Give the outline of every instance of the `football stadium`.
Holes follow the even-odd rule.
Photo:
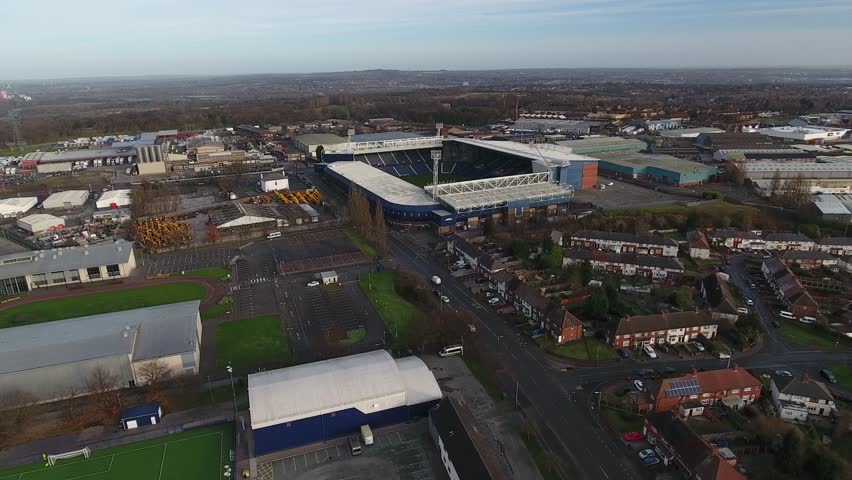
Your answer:
[[[389,137],[370,137],[335,146],[334,153],[326,154],[316,168],[346,191],[353,184],[362,189],[371,203],[381,202],[385,217],[393,221],[434,224],[443,233],[466,228],[475,228],[487,218],[499,223],[523,223],[564,213],[573,197],[574,190],[593,188],[597,183],[598,159],[573,153],[570,148],[549,144],[529,144],[461,138],[421,137],[405,134],[394,134]],[[435,170],[432,155],[440,151],[438,166],[438,186],[432,186]]]

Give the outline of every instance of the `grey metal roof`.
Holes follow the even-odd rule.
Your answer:
[[[104,243],[79,247],[74,247],[17,253],[0,256],[0,278],[5,278],[36,274],[71,270],[106,265],[127,263],[132,253],[132,243],[123,240],[119,240],[112,243]]]
[[[295,137],[295,140],[304,145],[338,144],[346,142],[346,139],[333,134],[323,134],[306,134]]]
[[[438,203],[429,196],[423,189],[408,182],[362,162],[333,162],[327,168],[354,183],[362,188],[371,192],[384,200],[398,205],[415,206],[431,206],[438,207]]]
[[[367,142],[380,141],[395,140],[411,138],[418,138],[422,136],[416,133],[404,132],[383,132],[381,133],[362,134],[354,135],[351,138],[352,142]]]
[[[198,300],[35,324],[4,329],[0,335],[0,374],[8,373],[119,355],[132,355],[133,362],[194,351],[196,346],[196,320],[200,303]]]

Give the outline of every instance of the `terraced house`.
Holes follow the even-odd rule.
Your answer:
[[[566,249],[563,253],[563,266],[577,264],[588,263],[592,269],[628,276],[638,275],[660,280],[683,273],[684,267],[676,257],[629,254],[622,254],[613,252],[579,249]]]
[[[675,241],[669,238],[653,236],[641,236],[629,234],[591,230],[581,230],[572,235],[570,245],[575,248],[607,251],[626,254],[630,253],[644,255],[676,257],[678,253],[678,246]]]
[[[718,332],[718,320],[714,319],[708,312],[698,311],[685,311],[687,312],[665,313],[632,317],[628,316],[621,319],[615,331],[611,333],[610,338],[612,345],[616,348],[637,348],[645,345],[686,343],[695,340],[699,335],[703,335],[707,338],[714,338]]]

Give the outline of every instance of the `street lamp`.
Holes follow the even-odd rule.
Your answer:
[[[232,391],[233,402],[235,415],[235,421],[237,417],[237,404],[236,400],[234,383],[233,378],[233,369],[229,361],[226,368],[229,374],[231,387]]]
[[[497,349],[497,354],[498,360],[499,362],[500,355],[500,351],[501,339],[505,336],[503,335],[498,335],[497,338],[497,344],[498,342]]]

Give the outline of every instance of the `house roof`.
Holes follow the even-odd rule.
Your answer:
[[[507,282],[516,276],[511,272],[507,270],[502,270],[497,272],[493,275],[494,282]]]
[[[766,241],[786,242],[813,243],[814,241],[808,237],[802,234],[798,233],[773,233],[766,235]]]
[[[723,275],[717,272],[706,276],[702,280],[702,285],[706,293],[707,301],[711,308],[719,312],[736,315],[738,313],[736,309],[736,302],[729,286]]]
[[[689,467],[696,476],[706,480],[744,480],[743,476],[733,467],[717,455],[709,444],[692,430],[685,422],[671,412],[652,413],[646,419],[661,435],[668,445],[675,449],[676,453]]]
[[[753,240],[759,240],[762,238],[760,236],[752,232],[748,231],[743,231],[731,229],[719,229],[721,230],[716,230],[709,233],[709,236],[714,239],[724,240],[730,238],[739,238]]]
[[[565,249],[563,255],[564,257],[577,260],[588,261],[592,260],[611,263],[636,265],[642,267],[652,267],[669,269],[677,271],[683,271],[683,266],[677,258],[673,257],[630,254],[623,254],[612,252],[600,251],[581,249]]]
[[[686,312],[663,313],[659,314],[622,318],[616,330],[616,335],[631,334],[635,333],[712,325],[717,325],[718,321],[713,319],[707,312],[684,311]]]
[[[807,376],[802,378],[790,377],[784,377],[775,375],[772,380],[780,392],[794,396],[804,397],[816,400],[834,401],[834,398],[824,383],[821,382]]]
[[[786,250],[781,257],[785,261],[808,260],[836,261],[837,258],[827,252],[819,250]]]
[[[540,310],[546,310],[551,302],[548,298],[543,295],[540,290],[525,283],[522,283],[515,288],[515,296],[529,304],[533,308]]]
[[[829,246],[852,246],[852,237],[829,237],[821,240],[820,245]]]
[[[819,306],[810,294],[804,287],[799,280],[778,257],[773,257],[764,261],[764,266],[774,281],[783,296],[791,305],[810,306]]]
[[[684,382],[694,381],[700,389],[700,393],[712,393],[735,389],[743,389],[747,387],[760,387],[762,383],[745,369],[735,366],[729,369],[712,370],[700,372],[696,371],[691,374],[679,377],[665,379],[660,382],[660,387],[658,393],[658,398],[667,398],[666,392],[675,388],[675,384],[680,385]]]
[[[709,250],[710,248],[705,235],[701,230],[697,230],[687,232],[687,238],[690,249],[694,248],[699,249],[704,249]]]
[[[624,243],[629,243],[653,245],[668,246],[677,246],[677,244],[672,238],[653,236],[644,236],[613,232],[607,232],[595,230],[581,230],[572,235],[572,238],[597,240],[616,241]]]

